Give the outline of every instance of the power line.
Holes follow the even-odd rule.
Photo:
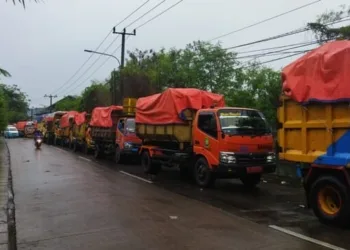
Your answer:
[[[261,62],[254,64],[254,66],[258,66],[264,64],[277,61],[288,58],[293,57],[297,55],[299,55],[305,53],[305,51],[301,51],[303,52],[298,52],[294,54],[286,56],[281,57],[266,61]],[[248,65],[246,66],[241,67],[241,69],[248,68],[252,66]]]
[[[138,29],[146,25],[147,24],[160,16],[173,8],[182,2],[184,1],[182,0],[181,0],[177,2],[166,9],[152,18],[143,23],[144,24],[139,25],[136,29]]]
[[[70,82],[81,70],[94,55],[95,54],[91,54],[87,59],[78,69],[66,82],[57,89],[51,93],[59,92],[58,91],[60,90]],[[133,11],[126,17],[115,25],[114,27],[116,27],[126,20],[140,9],[150,1],[151,0],[147,0]],[[99,44],[95,50],[97,51],[107,39],[111,33],[112,29],[107,33],[107,34],[100,44]],[[110,44],[108,48],[112,45]]]
[[[318,43],[318,41],[309,41],[311,42],[306,42],[290,44],[280,46],[265,48],[253,50],[248,51],[244,51],[236,52],[238,54],[243,54],[257,52],[268,50],[283,48],[299,45],[306,45],[304,46],[312,45],[316,43]]]
[[[246,29],[253,27],[266,22],[282,16],[293,12],[298,10],[309,6],[317,3],[321,1],[322,0],[319,0],[312,2],[298,7],[288,11],[274,16],[260,21],[255,23],[241,28],[230,32],[214,38],[209,40],[210,41],[216,40],[230,35]]]
[[[288,36],[294,35],[300,33],[305,32],[310,30],[310,28],[306,27],[302,28],[301,28],[288,32],[277,35],[263,39],[247,43],[239,45],[226,48],[226,50],[228,50],[242,47],[256,44],[273,40]],[[324,24],[325,25],[331,25],[350,20],[349,16],[347,16],[343,18],[342,19]]]
[[[163,11],[145,22],[137,27],[136,29],[138,29],[146,25],[147,24],[160,16],[173,8],[182,2],[184,1],[182,0],[180,0]],[[105,61],[105,62],[98,67],[99,68],[92,73],[90,77],[95,73],[96,73],[98,69],[99,69],[107,62],[109,58]],[[108,48],[116,41],[117,37],[112,41],[112,42]],[[153,9],[153,10],[158,6],[163,2],[160,3],[160,4],[156,5]],[[132,23],[127,26],[125,27],[128,27],[133,24]],[[84,80],[82,83],[86,82],[88,80]],[[116,50],[111,54],[113,54],[118,50]],[[118,49],[122,46],[120,46],[116,49]],[[149,11],[148,11],[147,14],[151,12]],[[75,90],[76,88],[72,89]]]
[[[278,50],[267,52],[259,54],[248,55],[244,56],[236,57],[236,59],[248,58],[253,57],[260,57],[262,56],[271,54],[276,53],[283,52],[287,51],[291,49],[301,48],[303,47],[310,46],[317,43],[318,42],[316,42],[312,44],[302,45],[286,48]]]
[[[163,1],[159,3],[152,8],[148,11],[139,17],[128,25],[127,24],[126,28],[137,22],[137,21],[141,19],[148,14],[158,7],[166,1],[167,0],[163,0]]]

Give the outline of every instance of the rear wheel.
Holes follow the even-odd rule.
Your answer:
[[[213,173],[209,167],[209,164],[208,164],[206,159],[202,157],[196,161],[194,168],[194,177],[197,184],[202,187],[209,187],[213,185],[215,181],[215,177]]]
[[[149,174],[153,174],[154,175],[158,174],[161,169],[161,164],[157,163],[153,163],[149,153],[146,149],[145,151],[143,151],[141,158],[141,164],[143,168],[145,173]]]
[[[245,187],[250,188],[254,188],[260,183],[261,179],[261,174],[248,174],[243,177],[240,178]]]
[[[319,219],[322,223],[341,226],[348,226],[350,222],[350,199],[349,192],[345,185],[341,181],[335,177],[329,176],[324,176],[315,181],[310,190],[310,204],[315,214]]]

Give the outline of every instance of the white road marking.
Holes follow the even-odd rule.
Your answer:
[[[313,238],[300,234],[284,228],[273,225],[269,225],[269,227],[281,232],[285,233],[292,236],[299,238],[312,243],[325,247],[330,249],[337,250],[346,250],[346,249],[336,246],[330,244]]]
[[[137,176],[123,171],[120,171],[120,173],[124,174],[129,176],[143,181],[148,183],[152,184],[153,182],[143,178]]]
[[[78,158],[83,159],[83,160],[91,162],[91,160],[87,158],[80,156],[78,156]]]

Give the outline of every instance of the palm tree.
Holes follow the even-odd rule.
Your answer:
[[[11,74],[7,71],[3,69],[0,68],[0,77],[1,75],[7,77],[11,77]]]
[[[15,4],[17,3],[15,2],[18,2],[23,5],[24,9],[25,7],[25,0],[12,0],[14,5]],[[33,0],[36,2],[38,2],[38,0]],[[7,1],[9,0],[5,0]]]

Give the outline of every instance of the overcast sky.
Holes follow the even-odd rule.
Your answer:
[[[58,94],[58,99],[69,94],[78,94],[95,79],[100,80],[107,78],[109,73],[117,64],[115,60],[109,60],[101,67],[107,57],[102,57],[89,69],[98,57],[95,54],[74,78],[69,80],[91,54],[83,53],[83,49],[95,49],[114,26],[147,0],[45,0],[38,3],[28,0],[26,10],[19,5],[13,6],[12,1],[0,0],[1,33],[0,38],[0,68],[4,68],[12,74],[12,78],[1,78],[7,84],[17,84],[27,93],[32,100],[31,106],[38,107],[49,104],[49,99],[42,97],[46,94]],[[140,49],[155,49],[175,47],[181,48],[193,40],[208,40],[221,35],[314,1],[314,0],[185,0],[178,5],[158,18],[137,30],[137,35],[127,40],[127,50]],[[259,25],[220,39],[224,47],[238,45],[276,35],[303,27],[308,22],[315,20],[317,15],[331,9],[335,9],[342,4],[348,4],[349,0],[323,0],[310,6]],[[238,49],[237,51],[243,51],[310,41],[315,39],[309,31],[301,34],[292,36]],[[126,31],[130,31],[178,1],[179,0],[166,0],[159,7],[134,24]],[[119,26],[116,30],[121,30],[147,11],[163,0],[150,0],[146,5]],[[293,57],[268,64],[275,69],[279,69],[293,60]],[[117,36],[111,33],[98,51],[104,51]],[[121,44],[119,37],[106,52],[111,53]],[[277,57],[264,57],[261,61],[270,60]],[[120,58],[120,49],[114,54]]]

